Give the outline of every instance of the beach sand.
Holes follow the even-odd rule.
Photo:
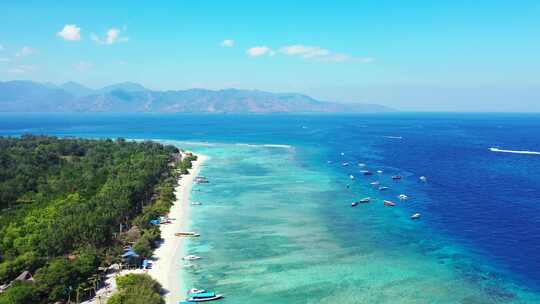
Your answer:
[[[177,303],[185,298],[188,286],[184,286],[179,274],[182,256],[184,256],[183,242],[183,238],[175,236],[176,232],[186,231],[190,202],[190,194],[194,179],[198,174],[200,167],[209,157],[202,155],[197,155],[198,159],[192,163],[192,168],[189,175],[183,175],[179,181],[175,190],[176,200],[170,211],[169,216],[171,219],[171,224],[164,224],[160,226],[163,243],[154,251],[152,268],[148,270],[148,274],[158,281],[167,292],[165,296],[166,303]]]

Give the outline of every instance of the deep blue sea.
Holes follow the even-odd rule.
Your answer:
[[[187,250],[204,258],[198,267],[185,270],[179,261],[179,275],[195,287],[209,287],[225,294],[227,303],[540,303],[540,155],[493,152],[489,148],[540,152],[540,114],[469,114],[401,113],[397,114],[334,115],[249,115],[111,114],[0,114],[0,135],[15,136],[25,133],[98,138],[117,137],[160,140],[210,156],[201,173],[211,179],[211,184],[194,186],[193,199],[203,202],[203,206],[191,208],[191,227],[203,234],[201,240],[187,242]],[[372,202],[352,208],[350,203],[368,195]],[[376,181],[389,188],[382,192],[369,183]],[[396,207],[383,206],[384,199],[396,202]],[[414,221],[409,218],[414,213],[422,213],[421,219]],[[400,202],[398,194],[406,194],[410,199]],[[360,170],[371,170],[374,175],[364,176]],[[391,175],[402,175],[401,181],[393,181]],[[427,176],[427,182],[420,181],[420,176]]]

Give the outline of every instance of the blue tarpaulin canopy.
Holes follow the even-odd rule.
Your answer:
[[[148,222],[152,225],[155,225],[156,226],[160,224],[160,220],[156,219],[152,220],[151,220]]]
[[[131,249],[127,250],[123,255],[122,253],[122,258],[137,258],[140,256],[134,251],[132,250],[134,249]]]

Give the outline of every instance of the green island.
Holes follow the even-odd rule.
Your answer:
[[[97,140],[43,136],[26,135],[19,137],[0,137],[0,281],[3,291],[0,295],[0,304],[15,303],[77,303],[94,295],[97,289],[102,283],[104,271],[113,264],[125,265],[122,254],[128,246],[142,258],[150,257],[160,238],[160,230],[150,222],[167,214],[175,199],[174,189],[180,174],[186,174],[196,156],[181,158],[179,148],[150,141],[137,142],[118,139]],[[118,291],[107,303],[165,303],[160,295],[162,287],[147,274],[130,274],[117,279]],[[128,267],[139,267],[137,261]]]

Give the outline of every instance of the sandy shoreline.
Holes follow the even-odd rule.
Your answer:
[[[194,179],[198,174],[201,166],[209,157],[197,153],[197,161],[192,162],[192,168],[189,175],[183,175],[175,189],[176,200],[170,210],[169,215],[173,223],[165,224],[160,226],[163,243],[154,252],[152,269],[148,270],[148,274],[158,281],[167,292],[165,296],[166,303],[177,303],[185,298],[185,291],[190,288],[183,285],[179,273],[181,269],[177,266],[182,263],[180,259],[184,256],[183,243],[183,238],[173,235],[177,232],[186,231],[190,202],[190,195]]]

